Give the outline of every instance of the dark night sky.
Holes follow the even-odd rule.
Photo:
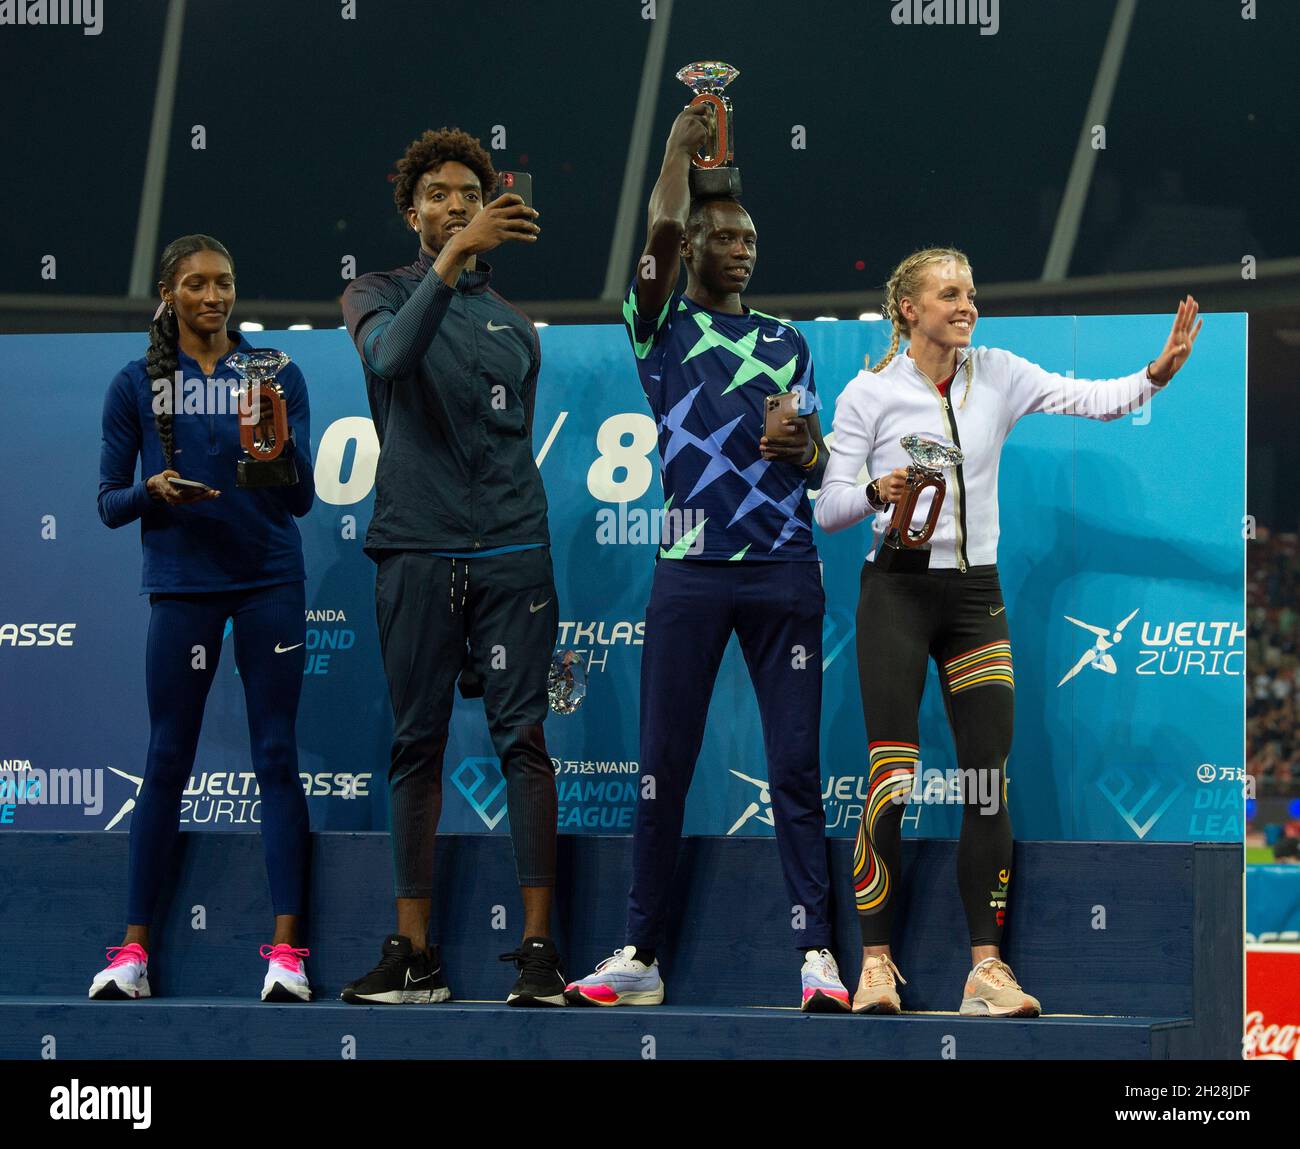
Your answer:
[[[484,137],[503,123],[509,147],[493,155],[498,166],[532,170],[545,235],[536,247],[498,256],[503,291],[522,298],[592,297],[600,293],[647,35],[641,0],[579,0],[450,6],[401,0],[357,0],[357,20],[343,20],[335,0],[190,0],[159,240],[197,229],[221,237],[238,260],[241,297],[330,299],[341,291],[340,258],[351,253],[362,271],[407,261],[413,247],[394,210],[386,175],[408,141],[426,127],[456,124]],[[984,282],[1038,277],[1113,6],[1103,0],[1001,0],[999,33],[985,37],[972,27],[895,27],[889,0],[791,5],[787,0],[728,3],[676,2],[644,194],[648,193],[672,116],[689,95],[670,73],[693,59],[720,57],[742,69],[733,87],[738,156],[761,243],[755,291],[875,290],[901,255],[930,242],[963,246]],[[1298,145],[1300,3],[1260,2],[1258,20],[1242,21],[1236,0],[1141,0],[1120,77],[1072,274],[1300,255],[1300,221],[1292,207]],[[115,293],[126,290],[165,8],[163,0],[106,1],[103,34],[89,38],[75,28],[0,27],[0,72],[5,78],[0,210],[5,236],[0,292]],[[58,255],[57,283],[40,280],[40,257]],[[807,150],[789,147],[793,124],[807,128]],[[192,125],[206,127],[207,150],[190,148]]]

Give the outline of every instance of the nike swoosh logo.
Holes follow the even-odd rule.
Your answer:
[[[783,341],[783,336],[778,336],[770,337],[765,334],[762,334],[763,341],[768,342],[772,342]]]
[[[431,979],[432,974],[417,978],[412,977],[409,968],[406,972],[406,984],[409,985]]]
[[[530,604],[530,613],[535,613],[549,604],[550,600],[549,599],[540,604]]]
[[[287,647],[282,647],[277,641],[277,643],[274,649],[275,653],[286,653],[304,645],[304,643],[295,644]]]
[[[489,331],[494,332],[506,330],[510,330],[510,325],[494,325],[492,321],[488,321],[486,326]]]
[[[1005,604],[995,609],[991,606],[988,607],[990,616],[995,616],[1001,613],[1005,610]]]

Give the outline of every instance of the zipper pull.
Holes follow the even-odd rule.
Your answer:
[[[963,560],[959,560],[958,568],[961,573],[966,573],[967,569],[967,563]]]
[[[950,409],[949,403],[946,397],[943,400],[943,409],[948,412]]]

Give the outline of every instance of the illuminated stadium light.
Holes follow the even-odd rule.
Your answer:
[[[239,325],[240,332],[260,332],[265,330],[264,325],[255,321],[242,321]]]
[[[546,321],[534,321],[534,327],[539,330],[545,328],[549,326]]]
[[[303,330],[312,330],[313,328],[312,324],[308,323],[300,323],[298,324],[290,324],[287,329],[292,331]]]
[[[839,317],[828,315],[820,315],[814,317],[815,321],[837,321]]]
[[[864,311],[858,316],[859,320],[866,321],[878,321],[883,319],[883,314],[878,311]]]

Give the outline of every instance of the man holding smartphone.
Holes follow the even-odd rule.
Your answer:
[[[456,680],[463,668],[481,683],[489,729],[506,781],[509,820],[524,908],[523,941],[510,955],[520,974],[507,1000],[514,1005],[563,1005],[565,984],[548,927],[554,881],[557,804],[553,769],[543,738],[548,672],[557,633],[558,609],[550,557],[546,497],[532,451],[532,422],[541,351],[532,321],[490,288],[491,268],[478,257],[506,242],[535,243],[538,213],[513,193],[489,201],[498,179],[489,157],[476,138],[445,128],[414,140],[397,166],[395,204],[421,244],[416,261],[405,267],[356,279],[342,297],[345,320],[362,360],[380,450],[374,510],[364,549],[378,564],[376,596],[380,643],[395,719],[389,774],[397,926],[383,944],[379,966],[342,990],[347,1003],[427,1003],[450,999],[437,945],[429,946],[435,835],[441,808],[441,773]]]
[[[850,1001],[830,952],[829,889],[819,754],[824,597],[806,488],[818,485],[825,465],[811,355],[796,328],[743,305],[741,297],[757,262],[754,223],[737,200],[727,197],[692,202],[689,187],[691,157],[706,143],[708,108],[688,107],[675,120],[649,207],[648,240],[623,310],[643,388],[658,424],[663,488],[669,510],[647,610],[641,672],[641,773],[655,788],[642,787],[637,809],[626,943],[589,976],[567,986],[571,1003],[660,1004],[665,996],[655,951],[663,934],[686,797],[701,745],[714,681],[730,635],[737,634],[756,691],[763,727],[773,822],[792,909],[793,942],[803,959],[801,1009],[847,1011]],[[688,269],[687,291],[675,295],[681,260]]]

